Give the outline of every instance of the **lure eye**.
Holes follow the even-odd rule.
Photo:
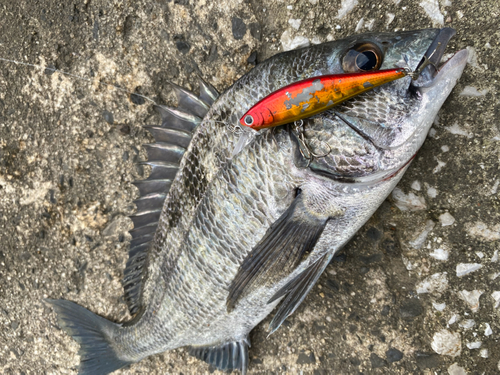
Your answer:
[[[254,120],[252,116],[251,115],[247,115],[246,117],[245,115],[244,121],[247,126],[249,126],[253,124],[254,122]]]
[[[358,44],[348,50],[343,58],[342,63],[344,71],[349,73],[364,72],[378,70],[382,64],[383,60],[383,54],[379,47],[372,43],[361,43],[363,44]]]

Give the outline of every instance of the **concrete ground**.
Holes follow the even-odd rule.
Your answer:
[[[160,103],[173,103],[168,81],[195,89],[197,73],[222,91],[256,63],[286,48],[340,38],[358,32],[453,26],[458,32],[447,50],[470,49],[470,61],[458,85],[442,109],[427,140],[397,189],[332,263],[300,308],[277,333],[267,338],[267,319],[251,333],[250,374],[500,374],[500,107],[498,102],[500,53],[499,5],[498,1],[434,0],[383,0],[379,1],[345,0],[142,0],[0,1],[0,57],[54,68],[91,79],[87,82],[47,70],[0,61],[0,374],[75,374],[79,361],[77,344],[58,328],[53,312],[40,301],[45,297],[70,299],[115,322],[129,320],[120,283],[127,255],[129,219],[137,192],[130,182],[145,177],[148,171],[134,164],[146,157],[140,146],[151,138],[140,126],[159,122],[151,104],[97,83],[99,79],[145,95]],[[147,358],[117,374],[198,374],[215,371],[189,355],[182,349]]]

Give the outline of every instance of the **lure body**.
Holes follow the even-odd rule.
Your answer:
[[[240,123],[244,126],[257,130],[286,124],[318,114],[355,96],[382,85],[406,76],[408,73],[404,68],[388,69],[369,72],[339,74],[318,76],[296,82],[286,86],[272,93],[257,103],[241,117]]]

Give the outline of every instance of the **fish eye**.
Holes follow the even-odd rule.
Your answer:
[[[244,120],[245,124],[249,126],[253,124],[254,120],[252,116],[250,115],[246,115],[248,116],[245,116]]]
[[[350,48],[344,56],[342,60],[343,71],[351,73],[373,71],[379,69],[383,61],[383,54],[379,47],[372,43],[361,43]]]

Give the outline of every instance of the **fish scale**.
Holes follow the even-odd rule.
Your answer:
[[[271,91],[312,74],[337,74],[342,72],[342,60],[362,45],[370,43],[385,47],[383,69],[395,66],[404,54],[411,56],[432,56],[428,50],[447,43],[452,34],[448,29],[411,32],[368,34],[276,55],[244,76],[215,101],[203,120],[193,114],[203,115],[208,105],[193,94],[175,86],[181,108],[189,110],[187,103],[195,103],[192,114],[162,107],[162,127],[194,134],[186,150],[178,133],[156,130],[156,143],[148,148],[148,163],[154,166],[148,181],[162,181],[146,189],[148,194],[140,198],[138,212],[132,218],[136,226],[131,232],[133,239],[124,279],[126,299],[134,319],[121,325],[110,322],[69,301],[49,300],[58,314],[60,325],[80,343],[80,374],[105,374],[159,352],[185,346],[190,354],[223,370],[240,370],[244,375],[248,367],[249,332],[277,306],[269,328],[272,333],[297,309],[338,250],[355,234],[393,189],[408,167],[409,162],[422,144],[436,114],[458,79],[467,60],[467,51],[461,51],[437,73],[430,65],[417,82],[402,78],[352,103],[346,111],[326,112],[304,121],[302,135],[288,126],[273,128],[242,143],[239,132],[232,132],[242,114]],[[318,140],[327,143],[331,151],[312,158],[302,151]],[[387,107],[382,123],[370,118],[367,100],[377,108]],[[217,97],[207,85],[202,83],[202,98]],[[408,69],[416,70],[419,59],[411,58]],[[166,142],[171,135],[178,144],[177,148]],[[167,194],[162,208],[154,207]],[[181,154],[180,165],[174,165]],[[175,167],[178,171],[172,182]]]

